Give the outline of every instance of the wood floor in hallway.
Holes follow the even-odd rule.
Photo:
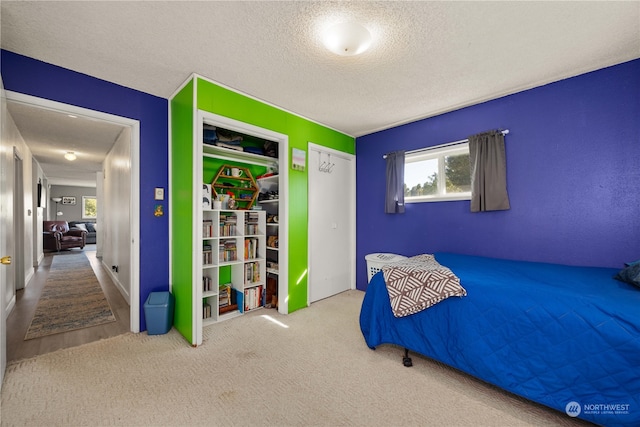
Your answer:
[[[34,314],[36,306],[46,282],[54,255],[66,256],[78,252],[77,248],[65,251],[46,253],[42,262],[26,287],[16,292],[16,305],[7,319],[7,361],[9,362],[31,357],[64,348],[72,347],[129,332],[130,324],[130,310],[129,306],[101,264],[100,260],[96,256],[95,245],[86,245],[84,251],[105,294],[117,321],[106,324],[24,341],[25,335]]]

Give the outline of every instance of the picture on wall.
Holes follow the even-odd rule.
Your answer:
[[[76,203],[76,197],[70,196],[63,196],[62,199],[62,204],[65,205],[75,205]]]

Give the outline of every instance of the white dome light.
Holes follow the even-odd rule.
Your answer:
[[[342,56],[352,56],[357,55],[367,50],[371,43],[371,33],[363,26],[354,22],[347,22],[335,25],[327,29],[324,35],[324,44],[332,52]]]

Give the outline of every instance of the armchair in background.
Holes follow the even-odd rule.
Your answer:
[[[59,251],[62,249],[78,248],[83,249],[86,244],[86,237],[87,231],[76,229],[70,229],[67,221],[43,221],[43,246],[45,250],[50,250]]]

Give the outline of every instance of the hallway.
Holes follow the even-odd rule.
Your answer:
[[[130,311],[128,305],[96,257],[95,245],[86,245],[84,250],[117,320],[113,322],[93,327],[26,340],[23,339],[30,324],[43,288],[48,276],[53,256],[59,254],[55,252],[45,252],[44,259],[26,288],[18,291],[16,295],[16,305],[7,319],[7,361],[10,362],[51,352],[59,349],[78,346],[87,343],[122,334],[129,331]],[[59,255],[71,254],[79,252],[73,249],[66,251],[61,251]]]

